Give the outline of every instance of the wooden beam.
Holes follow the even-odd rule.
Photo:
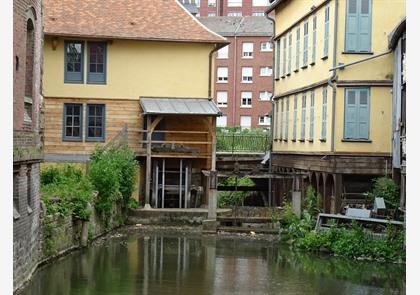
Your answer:
[[[148,129],[147,136],[147,149],[146,170],[146,181],[145,202],[145,207],[150,207],[150,190],[151,170],[151,141],[152,137],[151,128],[151,117],[147,115],[147,131]]]

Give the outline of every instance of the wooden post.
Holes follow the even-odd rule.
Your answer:
[[[185,194],[184,197],[185,198],[184,203],[184,208],[187,208],[187,200],[189,187],[188,178],[188,166],[186,163],[185,168],[185,179],[184,194]]]
[[[162,161],[162,208],[164,208],[165,192],[165,157]]]
[[[158,200],[159,192],[158,194],[159,188],[159,164],[158,160],[155,159],[156,163],[156,172],[155,170],[156,175],[155,190],[156,193],[155,198],[156,196],[155,201],[155,208],[158,208]]]
[[[179,173],[180,171],[179,182],[179,208],[182,208],[182,186],[183,180],[182,182],[183,166],[183,159],[180,159],[180,166]]]
[[[208,207],[208,219],[211,220],[216,220],[217,216],[217,182],[216,159],[216,119],[215,116],[212,120],[211,135],[212,133],[212,151],[210,181],[208,182],[210,186],[209,188]]]
[[[151,141],[152,137],[151,126],[151,118],[149,114],[147,117],[147,148],[146,169],[146,185],[145,198],[145,202],[144,209],[151,209],[150,202],[150,190],[151,170]]]

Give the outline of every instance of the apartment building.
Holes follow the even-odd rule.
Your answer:
[[[223,36],[231,43],[217,51],[214,69],[214,97],[223,116],[216,118],[218,127],[233,126],[240,126],[244,128],[255,127],[266,128],[270,127],[270,117],[272,89],[272,76],[273,50],[271,41],[272,31],[272,22],[263,17],[246,16],[248,17],[200,17],[199,21],[207,27]]]
[[[217,16],[264,16],[264,12],[269,4],[269,0],[179,0],[191,13],[197,16],[210,16],[208,17]]]
[[[273,146],[272,157],[273,170],[286,173],[303,172],[309,174],[309,179],[296,179],[275,184],[275,196],[278,203],[293,190],[303,190],[299,185],[313,185],[323,197],[324,212],[338,212],[347,199],[370,190],[372,178],[391,174],[392,126],[392,93],[394,65],[392,53],[388,48],[388,35],[401,21],[405,16],[405,0],[331,0],[293,1],[274,0],[266,12],[275,12],[275,70]]]

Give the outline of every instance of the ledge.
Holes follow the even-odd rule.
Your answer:
[[[372,141],[373,140],[359,139],[343,139],[340,141],[345,142],[351,142],[366,143],[371,143]]]
[[[303,65],[305,66],[301,66],[301,69],[305,69],[309,66],[307,65]]]
[[[310,65],[313,66],[315,65],[315,62],[311,62]]]
[[[320,142],[326,142],[326,139],[319,139]]]
[[[292,73],[287,73],[286,76],[290,76],[291,74]]]
[[[305,142],[305,139],[299,139],[299,142]]]
[[[295,73],[299,71],[299,69],[295,69],[294,71]]]
[[[289,140],[287,139],[282,139],[282,141],[287,142]]]
[[[293,139],[290,141],[295,142],[296,142],[296,139]]]
[[[311,143],[313,143],[313,139],[308,139],[307,141]]]
[[[342,54],[351,54],[355,55],[353,54],[358,55],[372,55],[375,53],[373,52],[357,52],[343,51]]]
[[[322,56],[321,59],[324,60],[328,59],[328,55],[324,55],[326,56]]]

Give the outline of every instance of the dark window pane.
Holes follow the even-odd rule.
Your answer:
[[[75,116],[79,116],[80,115],[80,111],[81,107],[79,106],[74,106],[74,114]]]
[[[98,106],[96,109],[96,116],[102,116],[103,108],[104,107]]]
[[[356,13],[357,9],[357,0],[349,0],[348,3],[348,12],[351,13]]]
[[[81,117],[77,116],[75,117],[74,118],[74,126],[79,126],[80,124],[80,118]]]
[[[96,126],[98,127],[102,127],[102,118],[101,117],[97,117],[96,120]]]
[[[100,128],[96,128],[95,131],[95,137],[102,137],[102,129]]]
[[[90,71],[92,73],[96,73],[97,72],[96,69],[96,64],[90,64],[89,72]]]
[[[100,55],[98,55],[97,58],[97,63],[103,63],[104,58],[103,60],[103,54]]]
[[[81,72],[81,64],[79,63],[75,63],[74,66],[74,72]]]
[[[66,126],[71,126],[72,124],[72,117],[71,116],[67,116],[66,119]]]
[[[90,115],[89,119],[88,126],[94,126],[95,125],[95,121],[93,116],[92,118]]]
[[[98,64],[97,67],[97,72],[99,73],[103,73],[104,72],[103,68],[103,64]]]
[[[67,63],[67,71],[71,72],[74,71],[74,68],[72,63]]]
[[[73,129],[73,136],[75,137],[79,137],[80,135],[80,127],[76,127],[74,128]]]
[[[355,92],[353,91],[349,91],[348,94],[348,104],[355,104]]]
[[[361,0],[361,13],[366,14],[370,13],[369,12],[369,1],[371,0]]]
[[[88,130],[88,137],[94,137],[94,128],[93,127],[89,127]]]
[[[66,129],[65,136],[72,136],[72,128],[71,127],[67,127]]]
[[[360,104],[363,105],[367,105],[367,91],[361,91],[360,94]]]
[[[71,106],[67,106],[66,109],[66,115],[70,116],[73,115],[73,107]]]

